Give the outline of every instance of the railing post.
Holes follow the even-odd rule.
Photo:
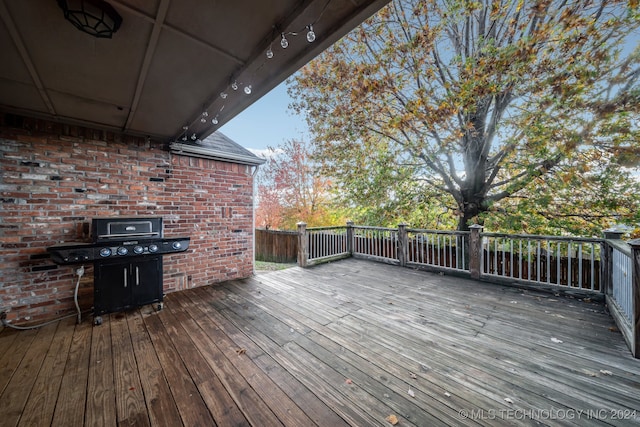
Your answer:
[[[397,254],[400,266],[405,267],[407,262],[408,254],[408,245],[407,224],[402,223],[398,225],[398,252]]]
[[[631,339],[633,356],[640,359],[640,239],[635,239],[627,242],[632,248],[632,293],[631,297],[632,303],[632,335]]]
[[[471,278],[476,279],[480,279],[481,275],[482,251],[482,242],[480,233],[484,227],[478,224],[474,224],[470,226],[469,258],[469,270]]]
[[[302,222],[297,223],[298,237],[298,245],[297,262],[300,267],[306,267],[309,254],[308,241],[306,230],[307,223]]]
[[[602,248],[602,264],[603,282],[602,289],[605,295],[613,295],[613,248],[606,240],[620,240],[624,232],[611,229],[603,231],[605,241]]]
[[[346,224],[346,235],[347,243],[346,241],[347,248],[346,246],[347,251],[349,254],[349,256],[353,256],[353,232],[354,222],[352,221],[347,221]]]

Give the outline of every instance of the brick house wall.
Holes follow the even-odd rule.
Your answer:
[[[16,324],[35,323],[75,312],[73,297],[78,266],[57,266],[49,257],[46,248],[57,243],[90,242],[90,219],[101,216],[163,216],[165,237],[191,236],[189,251],[164,257],[164,287],[165,293],[253,275],[253,180],[251,166],[172,154],[165,145],[139,138],[0,113],[0,311],[6,312],[7,319]],[[90,310],[93,301],[92,264],[86,264],[86,273],[80,283],[79,300],[82,310]]]

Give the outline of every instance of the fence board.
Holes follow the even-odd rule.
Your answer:
[[[298,249],[298,239],[296,231],[281,231],[277,230],[255,229],[255,253],[256,260],[260,261],[282,263],[287,263],[296,262]]]

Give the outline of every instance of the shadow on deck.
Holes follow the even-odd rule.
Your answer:
[[[640,421],[640,360],[633,359],[603,304],[517,289],[353,259],[306,269],[294,268],[262,274],[253,278],[167,295],[164,310],[155,313],[150,306],[124,314],[106,316],[102,325],[93,327],[89,319],[77,326],[71,318],[34,331],[0,331],[0,426],[17,425],[155,425],[352,426],[389,425],[388,416],[397,416],[399,426],[467,425],[625,425]]]

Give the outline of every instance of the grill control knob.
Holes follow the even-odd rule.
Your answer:
[[[150,244],[148,248],[149,252],[153,253],[157,252],[159,248],[158,247],[156,244]]]
[[[111,249],[106,247],[101,249],[100,248],[99,255],[102,257],[109,257],[112,253]]]
[[[117,250],[117,254],[122,256],[127,255],[128,251],[129,250],[125,247],[118,247]]]
[[[133,250],[135,254],[139,254],[143,253],[144,249],[142,246],[136,245],[133,249]]]
[[[181,248],[182,246],[182,244],[181,243],[176,241],[177,242],[173,242],[172,245],[173,249],[177,250]]]

